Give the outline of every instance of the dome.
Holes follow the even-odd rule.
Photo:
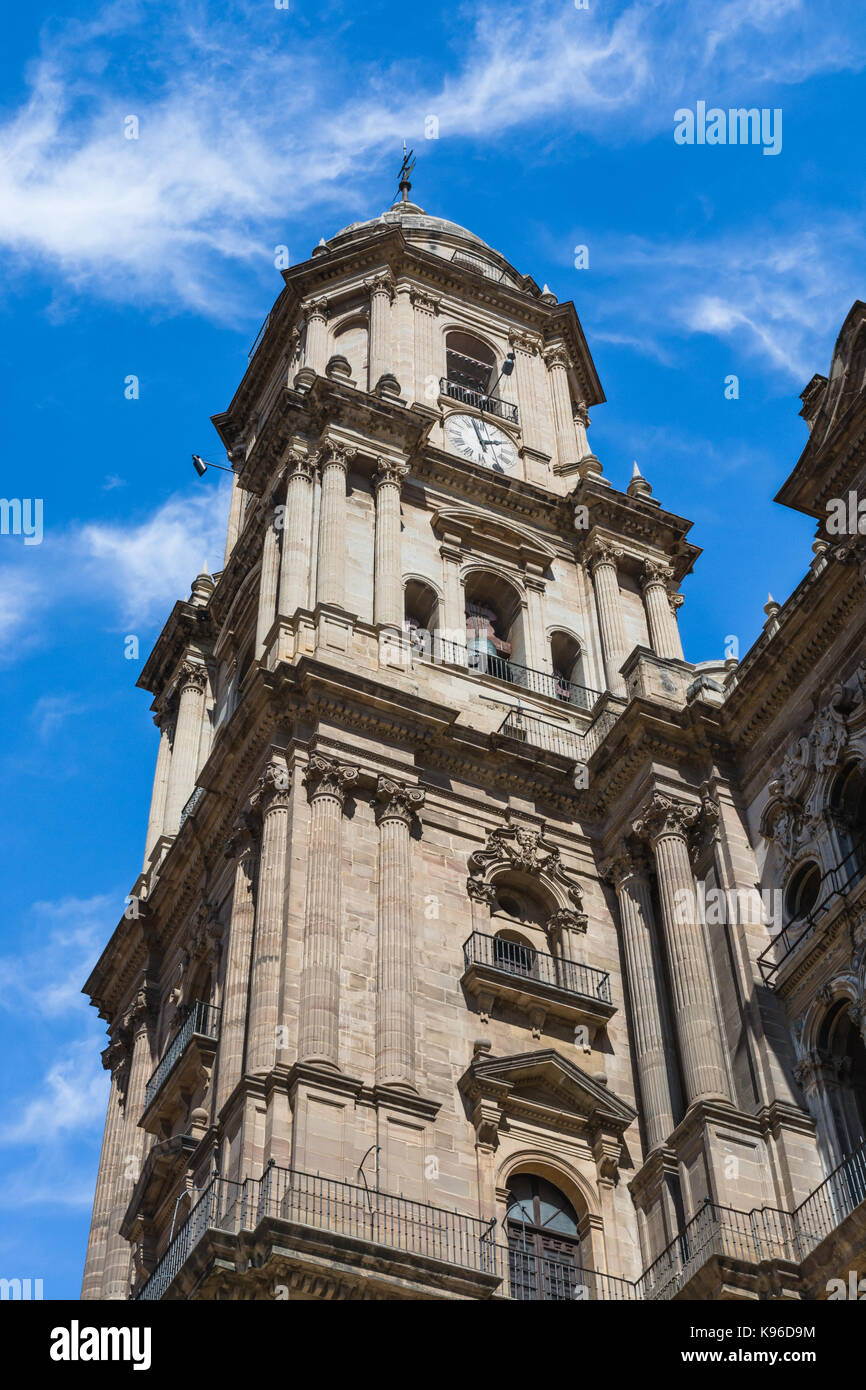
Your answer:
[[[429,215],[419,206],[410,202],[398,201],[376,218],[352,223],[338,232],[325,243],[329,250],[340,250],[352,242],[389,227],[399,226],[408,240],[448,259],[463,245],[468,247],[467,257],[473,252],[480,258],[476,269],[492,278],[505,279],[512,283],[519,283],[520,277],[503,257],[473,232],[448,219]]]

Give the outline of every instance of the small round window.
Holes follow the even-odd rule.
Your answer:
[[[789,921],[807,916],[817,902],[820,889],[821,879],[820,869],[817,864],[811,862],[801,866],[794,875],[786,891],[786,910]]]

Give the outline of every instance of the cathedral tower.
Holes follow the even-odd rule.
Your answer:
[[[138,681],[152,696],[159,743],[143,868],[131,895],[138,912],[122,919],[85,987],[108,1024],[111,1088],[82,1296],[89,1298],[634,1298],[670,1296],[696,1277],[708,1298],[720,1290],[679,1239],[728,1209],[782,1225],[824,1178],[815,1123],[794,1078],[794,1043],[777,993],[764,987],[758,960],[769,939],[764,921],[714,930],[699,907],[697,885],[747,892],[756,885],[755,836],[739,792],[737,755],[723,724],[732,671],[684,661],[677,621],[681,582],[700,552],[637,469],[624,492],[611,485],[589,443],[589,411],[605,400],[576,312],[470,232],[419,207],[404,197],[381,217],[347,227],[289,270],[230,408],[213,418],[234,472],[224,567],[176,604]],[[797,1284],[789,1249],[761,1255],[752,1225],[742,1231],[740,1289],[754,1291],[770,1258],[777,1281]]]

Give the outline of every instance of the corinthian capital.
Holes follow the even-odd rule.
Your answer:
[[[549,370],[561,367],[566,369],[572,364],[568,353],[563,347],[557,346],[545,350],[543,354],[544,360]]]
[[[251,808],[264,813],[273,807],[284,808],[289,804],[292,779],[289,769],[281,762],[274,760],[267,764],[257,782],[250,800]]]
[[[666,589],[673,579],[674,575],[673,567],[667,562],[647,557],[643,564],[640,579],[641,586],[644,590],[653,585],[659,585]]]
[[[177,687],[180,692],[188,688],[192,688],[202,691],[206,690],[207,676],[206,668],[202,665],[185,659],[178,668]]]
[[[633,823],[633,832],[641,839],[647,839],[653,845],[665,835],[677,835],[685,838],[702,814],[704,809],[699,805],[695,806],[668,796],[658,791],[654,791],[645,803],[638,818]]]
[[[624,551],[603,538],[596,536],[587,547],[585,553],[586,560],[592,574],[602,564],[612,565],[615,569],[619,561],[623,558]]]
[[[288,480],[299,477],[309,481],[313,475],[318,457],[318,454],[302,454],[294,450],[290,450],[286,457],[286,473]]]
[[[355,451],[342,444],[329,441],[326,441],[320,455],[322,470],[333,466],[338,467],[347,472],[351,462],[356,456]]]
[[[391,301],[395,292],[395,284],[390,271],[381,271],[364,282],[371,296],[379,294],[386,295]]]
[[[307,323],[316,317],[326,322],[328,310],[328,301],[326,297],[318,297],[305,304],[302,311]]]
[[[409,827],[424,803],[426,794],[424,790],[414,787],[408,787],[381,774],[378,779],[375,797],[377,823],[381,824],[383,820],[400,820]]]
[[[403,461],[386,459],[379,456],[377,460],[377,466],[374,478],[374,485],[376,489],[385,484],[391,484],[401,487],[403,481],[409,472],[409,464]]]
[[[640,843],[623,841],[612,855],[599,865],[600,877],[613,884],[617,892],[632,878],[646,876],[649,869],[645,848]]]
[[[359,769],[342,764],[314,753],[310,759],[304,781],[310,801],[325,797],[333,797],[343,806],[347,792],[359,781]]]

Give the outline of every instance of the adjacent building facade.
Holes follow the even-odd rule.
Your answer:
[[[817,519],[817,538],[803,580],[742,660],[686,661],[676,624],[681,582],[699,556],[683,520],[637,471],[624,492],[612,486],[588,443],[589,411],[605,399],[573,304],[563,304],[471,233],[418,207],[404,198],[380,218],[348,227],[290,270],[229,409],[213,419],[234,469],[224,568],[176,604],[138,682],[151,693],[159,743],[143,866],[126,911],[85,987],[108,1027],[111,1087],[83,1286],[83,1298],[470,1298],[483,1299],[824,1298],[851,1269],[864,1274],[866,711],[863,536],[827,530],[828,502],[862,490],[866,455],[866,305],[856,303],[842,330],[829,378],[815,377],[802,395],[809,443],[777,499]]]

